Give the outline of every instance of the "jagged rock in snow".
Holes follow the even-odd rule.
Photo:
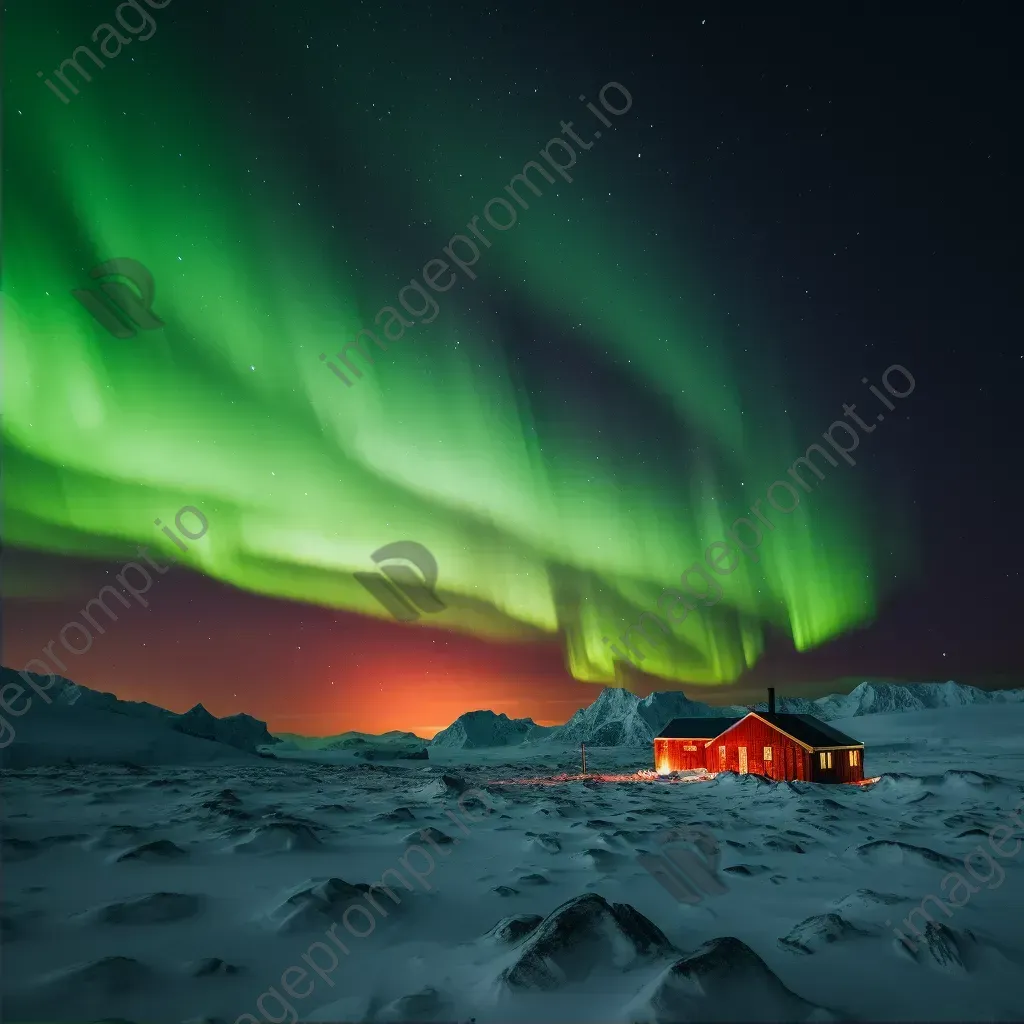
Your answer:
[[[612,969],[627,969],[636,964],[675,952],[668,939],[654,924],[628,904],[610,904],[598,894],[587,893],[562,904],[545,919],[523,943],[514,963],[501,972],[499,982],[513,989],[555,989],[566,983],[585,980],[592,972],[606,972]]]
[[[785,936],[779,939],[780,946],[791,951],[807,954],[811,954],[826,946],[838,941],[865,936],[869,933],[853,925],[837,913],[829,913],[822,915],[817,915],[807,918],[798,924]]]
[[[235,975],[243,972],[244,968],[226,962],[219,958],[213,957],[207,957],[186,964],[186,972],[195,977],[200,977],[230,975]]]
[[[510,719],[503,713],[497,714],[489,710],[478,710],[463,714],[451,725],[434,736],[431,742],[432,747],[451,749],[479,749],[515,745],[541,738],[551,730],[538,726],[530,718]]]
[[[948,973],[963,974],[969,972],[969,958],[977,941],[970,931],[959,932],[938,921],[928,921],[923,933],[918,933],[912,938],[902,933],[895,941],[897,948],[920,964],[936,968]]]
[[[588,869],[604,872],[611,872],[623,863],[622,855],[599,847],[577,851],[570,856],[570,861],[574,864],[582,865]]]
[[[773,869],[765,865],[755,864],[738,864],[736,865],[728,866],[722,869],[726,873],[749,877],[766,873]]]
[[[415,820],[415,814],[407,807],[401,806],[387,812],[381,812],[374,816],[372,820],[384,822],[399,822]]]
[[[517,879],[517,883],[524,885],[545,885],[550,884],[548,879],[545,876],[538,873],[529,873],[521,876]]]
[[[788,988],[752,949],[737,938],[723,937],[710,940],[692,954],[674,963],[642,990],[626,1008],[622,1018],[636,1024],[675,1024],[680,1021],[723,1022],[784,1022],[828,1021],[837,1019],[828,1010],[802,998]]]
[[[618,688],[605,688],[593,704],[576,712],[565,725],[554,729],[544,738],[553,742],[590,743],[596,746],[649,746],[654,738],[672,719],[680,717],[740,717],[748,712],[745,707],[715,707],[690,700],[680,691],[653,693],[642,700],[628,690]]]
[[[537,929],[543,920],[542,915],[530,914],[516,914],[501,919],[486,934],[484,938],[503,945],[513,945]]]
[[[407,845],[417,844],[424,842],[440,845],[452,844],[456,841],[450,836],[433,826],[430,826],[423,829],[409,833],[403,838],[403,843]]]
[[[545,833],[540,834],[529,831],[525,832],[525,845],[528,847],[535,847],[552,854],[561,852],[562,847],[560,841],[556,836]]]
[[[204,739],[216,741],[255,754],[259,747],[276,743],[276,739],[267,730],[265,723],[245,714],[238,714],[219,719],[208,712],[200,703],[185,713],[174,717],[169,726],[176,731]]]
[[[416,791],[416,795],[422,798],[438,798],[442,799],[457,798],[471,788],[468,783],[460,777],[447,774],[443,774],[435,778],[420,789]]]

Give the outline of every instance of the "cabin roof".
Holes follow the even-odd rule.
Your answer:
[[[716,737],[733,725],[743,719],[733,717],[679,717],[670,721],[655,738],[708,739]]]
[[[795,738],[814,747],[847,746],[862,746],[861,742],[854,739],[813,716],[804,714],[771,713],[759,714],[761,718],[787,732]]]
[[[835,729],[811,715],[783,713],[751,712],[747,717],[753,716],[762,720],[807,747],[815,749],[842,747],[863,747],[862,743]]]

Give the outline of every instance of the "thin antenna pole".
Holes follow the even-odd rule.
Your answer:
[[[587,774],[586,762],[586,758],[585,743],[581,743],[582,767],[582,774],[585,775]]]

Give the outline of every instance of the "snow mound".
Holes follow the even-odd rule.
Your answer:
[[[833,908],[840,913],[852,917],[870,917],[889,912],[887,908],[906,902],[906,898],[892,893],[882,893],[866,888],[862,888],[837,900],[832,903]]]
[[[512,989],[553,990],[565,984],[584,980],[595,972],[605,973],[612,969],[622,970],[674,951],[670,942],[654,924],[628,904],[610,904],[598,894],[588,893],[570,900],[558,907],[538,926],[519,948],[514,962],[500,973],[499,983]]]
[[[115,862],[136,861],[143,861],[164,862],[183,858],[187,856],[187,852],[170,840],[163,839],[150,842],[129,849],[115,856]]]
[[[626,1008],[624,1018],[635,1024],[674,1024],[681,1021],[721,1022],[781,1022],[829,1021],[838,1019],[824,1008],[808,1002],[787,988],[756,953],[736,937],[713,938],[692,954],[674,963],[644,989]]]
[[[320,840],[308,825],[297,822],[273,822],[268,824],[260,825],[250,830],[245,838],[232,845],[234,852],[263,854],[316,849],[322,845]]]
[[[860,845],[851,851],[851,856],[873,866],[890,867],[906,865],[920,867],[956,869],[960,865],[957,860],[928,848],[893,840],[876,840]]]
[[[152,984],[153,970],[136,959],[122,956],[109,956],[64,968],[43,976],[39,981],[39,988],[57,994],[82,994],[84,990],[88,995],[117,996],[142,989]]]
[[[785,937],[780,938],[779,942],[782,948],[799,953],[812,954],[828,945],[840,941],[864,936],[871,934],[855,926],[836,913],[828,913],[807,918],[794,927]]]
[[[329,928],[331,924],[342,920],[346,908],[370,890],[367,884],[351,884],[342,879],[331,877],[310,879],[291,891],[285,899],[266,914],[265,919],[272,929],[283,934],[311,929],[322,930]]]
[[[478,749],[517,745],[541,738],[551,730],[537,725],[530,718],[510,719],[503,713],[497,714],[489,710],[479,710],[462,714],[453,724],[436,734],[429,746],[448,749]]]
[[[140,925],[169,923],[192,917],[199,913],[203,902],[202,897],[196,894],[157,892],[107,904],[90,910],[78,917],[85,922],[119,925]]]
[[[403,996],[383,1006],[373,1017],[375,1024],[408,1024],[412,1021],[436,1021],[446,1004],[440,993],[431,986],[426,986],[418,992]]]

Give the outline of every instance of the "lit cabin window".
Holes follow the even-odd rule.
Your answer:
[[[859,766],[859,750],[849,750],[849,766]]]
[[[828,768],[832,768],[832,752],[820,752],[819,755],[820,763],[820,767],[824,769]]]
[[[727,762],[727,747],[723,745],[718,746],[720,768],[724,770]]]
[[[763,760],[766,762],[771,762],[773,759],[772,746],[765,746],[763,749]]]

